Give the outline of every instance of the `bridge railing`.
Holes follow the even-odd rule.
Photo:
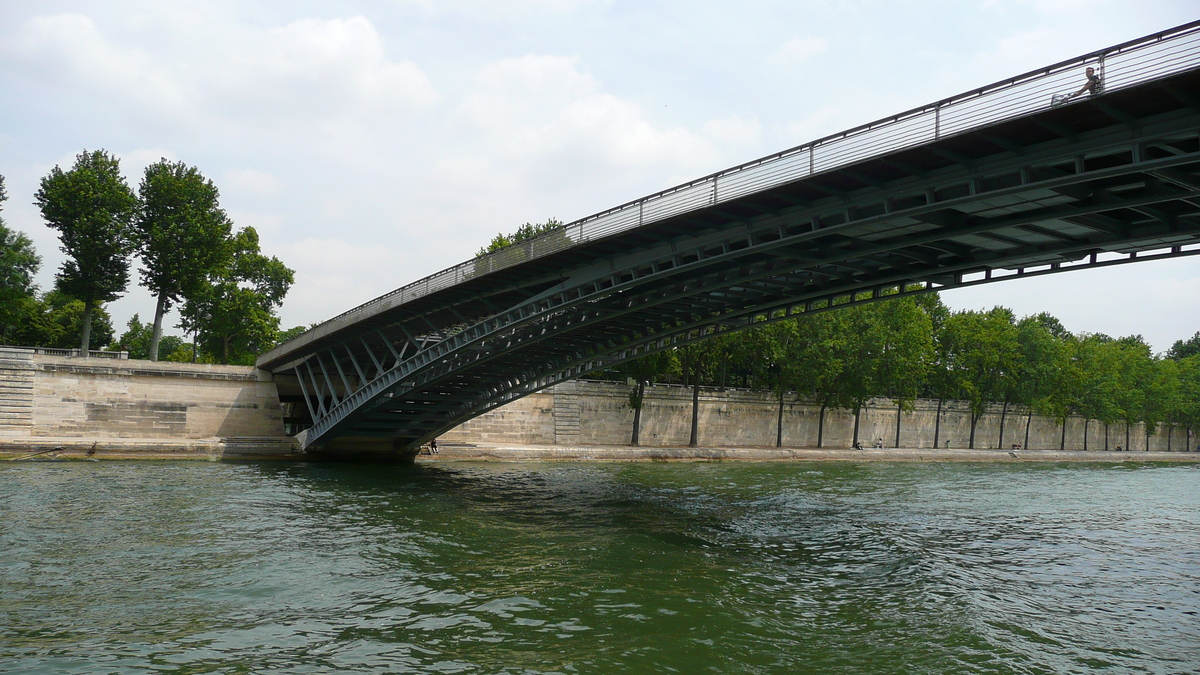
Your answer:
[[[578,220],[540,236],[437,272],[334,317],[328,324],[375,313],[474,278],[666,218],[730,200],[866,159],[1052,107],[1052,97],[1077,92],[1086,81],[1082,68],[1094,66],[1102,79],[1103,92],[1110,92],[1200,67],[1200,20],[1020,75],[727,169]],[[1082,95],[1069,102],[1084,100]]]

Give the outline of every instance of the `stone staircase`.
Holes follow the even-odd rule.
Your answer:
[[[33,390],[36,367],[33,361],[33,352],[13,349],[0,349],[0,436],[28,436],[32,431]]]
[[[574,445],[578,443],[580,423],[580,405],[576,382],[570,381],[557,385],[554,389],[554,412],[555,444],[560,445]]]

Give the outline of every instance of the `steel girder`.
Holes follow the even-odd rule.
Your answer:
[[[965,163],[929,170],[912,164],[912,150],[871,160],[876,166],[904,167],[893,180],[870,176],[871,167],[850,167],[847,176],[862,187],[815,199],[799,188],[758,195],[673,219],[654,238],[635,231],[605,255],[546,273],[503,295],[480,294],[369,322],[278,370],[294,371],[314,424],[299,436],[306,447],[337,447],[338,439],[385,438],[403,451],[495,407],[592,370],[755,324],[877,299],[891,294],[929,291],[1031,275],[1200,253],[1200,111],[1188,104],[1142,117],[1122,111],[1114,100],[1107,124],[1065,128],[1034,142],[1023,142],[1011,123],[979,131],[968,143],[990,142],[987,151],[954,151]],[[1045,129],[1045,119],[1020,120]]]

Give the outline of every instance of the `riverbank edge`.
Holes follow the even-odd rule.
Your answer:
[[[24,459],[125,460],[189,460],[193,461],[262,460],[297,461],[305,457],[296,440],[290,437],[246,437],[191,439],[102,438],[84,437],[0,437],[0,461],[16,461]]]
[[[1022,451],[918,448],[871,448],[860,450],[845,448],[671,447],[589,446],[480,443],[443,443],[435,456],[424,449],[417,459],[420,464],[463,461],[522,462],[533,461],[611,461],[615,462],[768,461],[935,462],[1068,461],[1087,462],[1200,462],[1200,453],[1170,452],[1057,451]]]
[[[442,443],[436,455],[424,448],[415,460],[422,464],[465,462],[560,462],[593,461],[619,462],[814,461],[887,462],[990,462],[1035,461],[1119,462],[1200,462],[1200,452],[1024,451],[914,448],[870,448],[861,450],[834,448],[693,447],[510,444],[500,443]],[[128,439],[124,438],[35,437],[0,438],[0,461],[17,461],[25,459],[94,460],[307,461],[315,458],[305,455],[293,438]]]

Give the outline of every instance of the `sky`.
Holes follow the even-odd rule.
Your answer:
[[[494,234],[553,217],[568,222],[711,172],[1029,70],[1196,19],[1195,0],[963,0],[759,1],[479,0],[104,0],[0,1],[0,168],[10,195],[0,216],[32,239],[44,260],[38,283],[48,289],[64,256],[32,201],[40,181],[55,165],[68,169],[81,151],[102,148],[114,153],[135,189],[146,166],[162,158],[187,162],[215,182],[234,225],[258,230],[263,250],[296,270],[296,282],[281,309],[283,327],[320,322],[371,298],[472,257]],[[954,310],[1010,306],[1019,316],[1050,311],[1071,331],[1143,336],[1159,352],[1200,330],[1200,260],[1196,257],[1025,279],[942,293]],[[154,301],[134,275],[128,294],[108,306],[119,334],[131,316],[153,317]]]

